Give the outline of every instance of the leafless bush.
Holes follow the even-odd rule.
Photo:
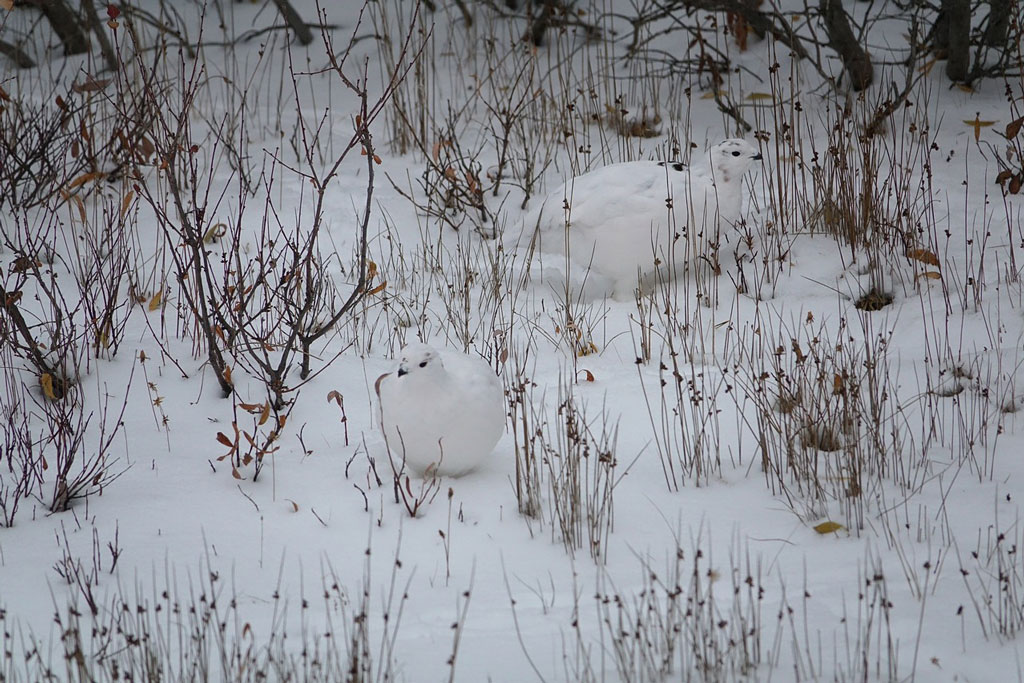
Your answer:
[[[654,311],[647,334],[653,339],[647,342],[648,346],[660,346],[650,357],[658,359],[658,380],[654,388],[644,381],[645,375],[643,364],[637,366],[653,437],[652,442],[659,455],[666,484],[670,490],[677,490],[689,481],[701,487],[722,471],[720,443],[722,434],[717,403],[719,396],[728,385],[723,374],[706,361],[714,358],[718,345],[713,337],[709,339],[700,307],[690,308],[692,298],[685,296],[675,297],[675,287],[670,283],[663,283],[656,295],[637,295],[638,314],[645,317],[645,311]],[[682,286],[688,290],[691,283]]]
[[[614,489],[629,466],[621,467],[616,454],[617,428],[611,425],[606,406],[598,417],[588,418],[585,407],[578,404],[566,379],[560,380],[555,416],[551,418],[544,407],[544,397],[536,395],[543,390],[523,375],[525,359],[512,354],[517,373],[510,388],[516,447],[516,480],[514,484],[520,512],[529,524],[534,520],[544,520],[544,512],[554,540],[559,540],[571,555],[586,547],[592,559],[600,563],[606,559],[610,534],[614,526]]]
[[[0,370],[3,374],[3,392],[0,398],[0,470],[3,474],[0,478],[0,525],[9,527],[13,526],[20,504],[33,497],[42,499],[44,483],[44,461],[32,434],[27,389],[16,367],[11,344],[0,344]],[[0,337],[7,335],[6,330]]]
[[[512,372],[507,381],[506,392],[509,402],[515,453],[515,475],[514,488],[520,514],[525,518],[528,526],[532,526],[533,519],[542,524],[541,483],[543,457],[538,440],[539,425],[534,404],[536,386],[528,374],[529,351],[514,348],[512,352]]]
[[[984,534],[979,534],[976,544],[969,552],[969,557],[960,556],[960,573],[971,601],[971,606],[960,605],[957,614],[972,613],[977,617],[982,633],[987,640],[991,635],[1002,642],[1013,638],[1024,626],[1024,563],[1021,558],[1021,553],[1024,549],[1024,538],[1018,518],[1009,524],[999,521],[997,501],[995,524],[988,527]]]
[[[677,544],[664,569],[655,568],[648,558],[640,558],[642,579],[639,591],[626,593],[617,589],[608,576],[602,574],[594,600],[598,619],[617,671],[623,681],[661,681],[674,675],[685,681],[739,680],[754,671],[762,662],[764,588],[760,565],[753,563],[749,553],[742,557],[731,557],[727,576],[713,564],[699,537],[688,552]]]
[[[128,400],[128,390],[133,372],[126,383],[123,400],[116,415],[109,412],[109,399],[105,393],[100,402],[99,413],[91,412],[86,416],[81,386],[70,385],[63,400],[35,399],[37,407],[42,411],[45,427],[40,444],[43,457],[49,456],[53,470],[53,490],[48,508],[55,512],[65,511],[77,501],[93,495],[102,495],[103,489],[122,475],[128,465],[120,465],[113,448],[114,440],[124,426],[122,421]],[[89,430],[94,414],[97,418],[97,425]]]
[[[116,562],[116,554],[106,563],[94,534],[92,565],[70,558],[71,566],[62,561],[56,569],[64,577],[69,566],[89,580],[96,610],[80,590],[65,602],[57,605],[54,615],[59,637],[53,649],[39,646],[39,640],[0,612],[0,622],[5,624],[0,641],[12,655],[0,661],[0,673],[11,682],[59,677],[99,681],[132,680],[228,680],[252,683],[265,680],[350,681],[381,683],[395,680],[398,663],[395,647],[409,588],[397,552],[391,565],[390,579],[381,586],[372,579],[380,575],[367,548],[361,584],[348,589],[330,564],[323,566],[319,600],[305,595],[289,596],[280,585],[266,598],[272,609],[268,630],[262,633],[241,606],[245,603],[206,561],[184,587],[170,574],[149,592],[140,587],[112,589],[109,599],[99,598],[100,565],[107,572]],[[14,643],[11,633],[20,633],[25,638]],[[464,613],[455,619],[462,624]]]
[[[774,493],[784,495],[792,507],[807,518],[826,516],[832,504],[838,505],[851,529],[863,529],[867,509],[885,480],[909,491],[918,490],[928,469],[907,429],[906,405],[902,404],[887,354],[890,333],[869,334],[862,340],[852,336],[844,321],[836,330],[829,330],[809,313],[800,328],[777,328],[766,317],[761,319],[765,325],[754,341],[739,344],[750,352],[744,359],[750,370],[739,370],[730,377],[742,391],[732,394],[759,446],[766,483]],[[745,409],[748,400],[754,410]]]

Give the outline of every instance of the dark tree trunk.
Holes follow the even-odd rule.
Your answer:
[[[984,37],[985,44],[991,47],[1006,49],[1008,36],[1011,8],[1014,4],[1013,0],[989,0],[990,11]]]
[[[850,78],[852,87],[856,91],[861,91],[870,86],[873,80],[873,66],[866,52],[857,41],[846,14],[840,0],[821,0],[820,9],[831,47],[839,54],[845,69]]]
[[[553,7],[555,0],[541,0],[537,3],[540,7],[538,12],[533,16],[527,36],[530,42],[535,46],[540,46],[543,42],[545,34],[550,24],[553,12]]]
[[[970,64],[970,33],[971,13],[969,0],[942,0],[942,12],[945,16],[948,32],[946,75],[953,81],[964,81],[967,77]]]
[[[302,45],[309,45],[313,40],[312,32],[308,26],[301,18],[297,12],[292,6],[288,0],[274,0],[274,2],[285,21],[296,37]]]
[[[34,61],[18,46],[0,40],[0,54],[6,55],[9,58],[14,61],[19,68],[31,68],[35,66]]]
[[[40,9],[51,25],[64,46],[64,53],[68,55],[86,53],[89,49],[89,41],[86,33],[82,28],[80,19],[74,11],[62,0],[32,0],[31,3]]]

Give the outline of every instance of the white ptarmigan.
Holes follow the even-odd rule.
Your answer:
[[[439,351],[425,344],[415,343],[403,348],[398,368],[376,380],[380,425],[396,468],[400,468],[403,460],[408,468],[420,476],[458,476],[472,471],[491,453],[505,429],[505,407],[503,387],[495,373],[483,359],[451,350]]]
[[[537,213],[529,214],[521,243],[536,239],[535,248],[542,254],[568,256],[571,263],[589,269],[590,289],[604,290],[607,295],[630,296],[637,285],[671,263],[679,271],[708,253],[708,243],[718,239],[718,231],[735,223],[740,217],[742,201],[742,179],[754,161],[762,158],[758,150],[744,139],[727,139],[711,147],[702,161],[689,167],[680,163],[645,161],[617,163],[580,175],[546,197]],[[548,264],[563,265],[549,259]]]

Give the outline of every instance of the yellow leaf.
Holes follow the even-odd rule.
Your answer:
[[[40,377],[40,382],[44,395],[51,400],[58,400],[54,389],[52,374],[48,373],[43,373]]]
[[[941,273],[934,271],[927,271],[920,273],[920,277],[930,279],[937,280],[941,279]]]
[[[753,92],[748,95],[746,99],[753,101],[769,101],[774,100],[773,95],[769,93],[759,92]]]
[[[708,91],[701,95],[700,99],[705,100],[710,100],[714,99],[718,96],[721,96],[721,91]]]
[[[148,310],[151,312],[156,310],[160,307],[162,300],[162,290],[156,293],[150,300],[148,306]]]
[[[843,525],[832,521],[825,521],[813,527],[816,532],[823,535],[839,531],[845,528]]]
[[[997,121],[984,121],[980,120],[980,114],[976,114],[976,117],[973,121],[969,120],[962,120],[966,125],[974,129],[974,134],[975,140],[977,143],[980,139],[981,128],[985,127],[989,127],[995,124]]]
[[[938,258],[934,253],[929,250],[921,248],[917,248],[913,249],[907,249],[906,254],[907,258],[919,261],[927,265],[939,267],[940,263]]]
[[[227,224],[220,222],[211,226],[204,235],[203,239],[204,243],[210,244],[226,234],[227,230]]]

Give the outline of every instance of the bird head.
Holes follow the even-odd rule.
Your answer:
[[[438,352],[428,345],[420,343],[414,343],[403,348],[401,360],[397,373],[399,378],[413,373],[422,374],[426,372],[434,372],[444,369]]]
[[[731,138],[717,144],[710,148],[709,153],[711,165],[716,175],[723,175],[727,183],[730,178],[737,178],[743,175],[750,167],[754,161],[762,160],[762,156],[758,149],[745,140],[738,138]]]

